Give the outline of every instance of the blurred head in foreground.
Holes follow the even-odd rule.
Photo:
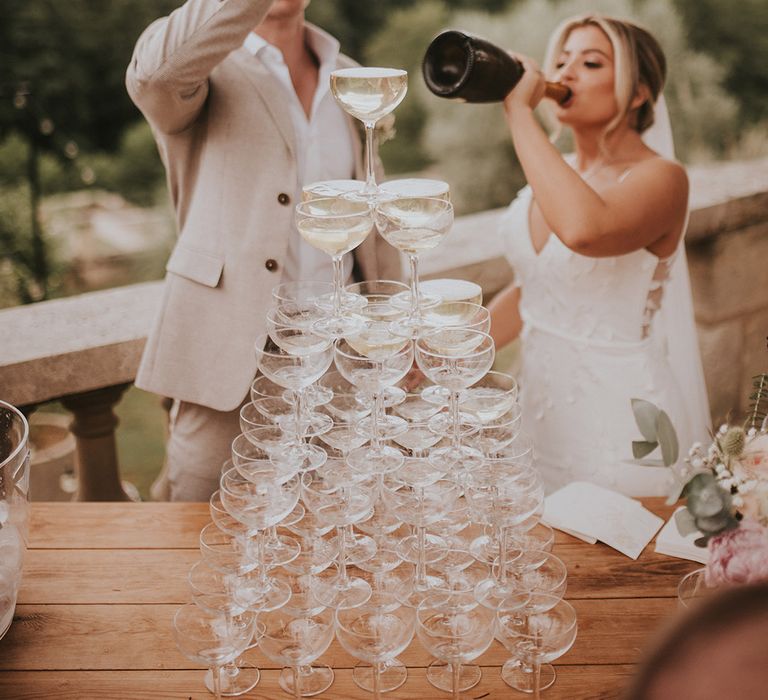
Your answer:
[[[627,696],[627,700],[764,700],[768,697],[768,582],[754,585],[735,587],[702,602],[670,629],[643,664]]]

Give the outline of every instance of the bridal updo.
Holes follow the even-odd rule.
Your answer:
[[[614,90],[619,109],[616,116],[606,128],[606,133],[610,133],[630,112],[631,102],[641,85],[646,85],[650,97],[630,115],[630,126],[640,134],[654,124],[654,107],[664,85],[667,70],[665,56],[657,40],[645,29],[628,21],[595,14],[590,14],[568,19],[555,29],[549,42],[543,66],[544,73],[549,76],[555,73],[557,60],[570,33],[575,29],[588,26],[598,27],[608,38],[613,48],[615,77]]]

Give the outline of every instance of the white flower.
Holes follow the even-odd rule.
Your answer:
[[[735,507],[739,508],[743,506],[744,504],[744,500],[741,496],[737,494],[732,497],[732,502]]]

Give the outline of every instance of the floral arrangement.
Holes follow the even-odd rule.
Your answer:
[[[709,547],[710,557],[706,572],[707,584],[740,583],[768,579],[768,373],[754,377],[754,385],[748,417],[743,426],[723,424],[716,432],[710,445],[695,443],[682,463],[678,463],[679,450],[675,430],[667,414],[648,401],[631,399],[636,421],[644,440],[633,442],[633,454],[640,464],[658,465],[658,461],[642,460],[658,447],[662,456],[662,463],[670,468],[675,478],[675,487],[668,500],[669,505],[685,498],[686,508],[676,514],[678,528],[683,535],[698,531],[703,535],[696,540],[696,545]]]

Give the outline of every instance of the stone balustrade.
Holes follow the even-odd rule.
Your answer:
[[[76,465],[78,488],[76,498],[83,500],[120,500],[126,498],[120,483],[114,436],[116,420],[112,409],[135,377],[141,352],[161,295],[161,282],[150,282],[0,311],[0,398],[27,409],[57,398],[75,416],[71,426],[77,442]],[[696,316],[713,418],[718,421],[729,412],[740,413],[746,409],[752,376],[768,369],[768,159],[691,168],[691,217],[686,241]],[[488,299],[513,277],[496,230],[501,209],[460,217],[443,245],[423,258],[421,267],[424,277],[457,277],[480,283]]]

